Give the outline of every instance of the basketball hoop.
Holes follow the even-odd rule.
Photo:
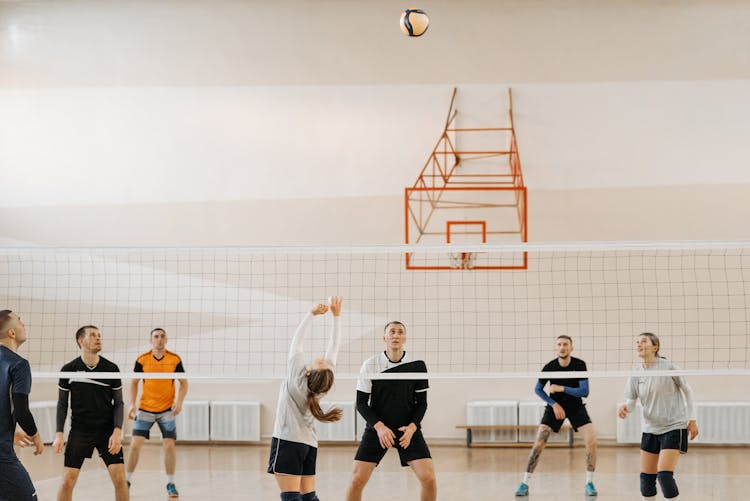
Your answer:
[[[460,253],[450,253],[451,265],[452,269],[464,269],[468,270],[473,269],[474,261],[476,257],[476,253],[470,252],[462,252]]]

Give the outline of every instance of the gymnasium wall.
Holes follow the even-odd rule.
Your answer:
[[[114,1],[0,2],[0,170],[4,188],[0,203],[0,242],[9,245],[168,246],[402,242],[402,193],[414,180],[441,130],[453,84],[467,100],[509,85],[513,87],[516,128],[529,198],[530,240],[748,239],[750,175],[744,130],[750,129],[750,5],[742,1],[592,2],[497,1],[423,2],[433,21],[426,37],[408,41],[395,25],[403,5],[394,1],[199,1]],[[533,399],[531,380],[526,385],[504,382],[434,382],[425,429],[428,437],[461,438],[453,426],[464,421],[464,405],[454,397]],[[270,435],[278,383],[249,385],[193,385],[191,398],[250,396],[263,402],[263,432]],[[614,411],[625,381],[594,380],[589,408],[602,436],[614,437]],[[744,379],[716,388],[714,380],[694,380],[698,399],[743,399]],[[55,398],[54,383],[36,382],[34,399]],[[353,399],[353,382],[339,381],[332,399]],[[32,323],[31,336],[42,335]]]

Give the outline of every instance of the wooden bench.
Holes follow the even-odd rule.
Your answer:
[[[475,442],[473,439],[473,430],[517,430],[538,429],[539,424],[533,424],[529,425],[457,425],[456,429],[466,429],[466,447],[516,447],[533,445],[533,442]],[[560,431],[566,430],[568,433],[568,441],[565,443],[547,443],[546,447],[567,447],[571,448],[575,445],[573,444],[574,434],[573,429],[570,425],[566,424],[561,427]]]

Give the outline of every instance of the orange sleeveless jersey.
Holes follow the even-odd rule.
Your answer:
[[[143,391],[138,408],[144,411],[155,413],[164,412],[172,408],[175,397],[175,385],[173,379],[143,379]],[[137,358],[135,365],[134,372],[155,373],[162,373],[185,372],[180,357],[167,350],[161,359],[156,359],[150,350]]]

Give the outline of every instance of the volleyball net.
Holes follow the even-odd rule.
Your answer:
[[[407,325],[407,351],[427,364],[431,378],[506,378],[534,376],[553,355],[555,338],[563,333],[573,338],[576,356],[587,361],[590,377],[630,374],[638,361],[633,346],[638,332],[654,332],[661,338],[661,352],[690,374],[750,373],[750,242],[647,242],[440,246],[185,248],[0,248],[0,307],[18,311],[27,326],[28,339],[19,352],[29,360],[36,377],[56,377],[62,365],[80,354],[74,336],[80,325],[97,325],[102,331],[103,356],[118,364],[122,372],[129,373],[138,355],[149,350],[150,331],[158,326],[168,332],[168,349],[182,356],[187,378],[270,379],[285,377],[288,348],[296,326],[313,305],[332,295],[343,295],[342,338],[337,367],[338,378],[356,378],[363,361],[383,350],[383,327],[395,319]],[[333,320],[329,314],[315,318],[304,347],[311,359],[323,355]],[[410,270],[404,265],[408,254],[425,263],[451,261],[454,269]],[[473,269],[476,262],[518,262],[522,256],[527,269]]]

